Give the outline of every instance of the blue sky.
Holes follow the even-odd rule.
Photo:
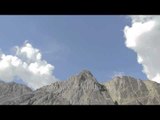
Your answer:
[[[89,15],[81,16],[62,16],[50,15],[40,16],[36,15],[30,16],[6,16],[0,16],[0,48],[4,53],[9,54],[13,54],[12,48],[17,45],[20,46],[27,40],[35,47],[41,50],[43,57],[48,63],[52,64],[55,68],[53,72],[56,77],[62,80],[65,80],[70,77],[70,76],[80,72],[81,70],[86,69],[90,70],[99,82],[104,82],[111,79],[115,72],[122,72],[127,75],[142,79],[146,79],[145,73],[142,73],[142,66],[137,63],[136,54],[125,46],[124,39],[123,29],[126,24],[130,24],[128,19],[124,16],[114,16],[104,15],[102,16],[98,15],[93,16]]]

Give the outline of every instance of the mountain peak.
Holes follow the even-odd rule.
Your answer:
[[[93,74],[88,70],[84,70],[80,72],[78,76],[93,77]]]
[[[31,98],[29,98],[30,100],[29,104],[62,104],[83,105],[106,104],[113,105],[114,103],[108,92],[105,87],[105,86],[98,83],[90,71],[86,70],[84,70],[80,72],[80,73],[70,77],[68,80],[54,83],[50,85],[46,86],[43,87],[43,88],[36,91],[34,91],[34,96]],[[23,103],[27,102],[29,102],[24,100]]]
[[[93,75],[89,70],[84,70],[80,72],[76,77],[77,80],[83,82],[81,81],[85,81],[92,82],[90,81],[95,82],[97,83],[97,81],[95,77]]]
[[[160,104],[159,98],[160,94],[160,84],[157,83],[152,81],[143,81],[130,76],[124,76],[122,75],[114,76],[112,80],[104,84],[99,83],[89,70],[84,70],[79,73],[75,75],[71,76],[72,77],[65,81],[59,81],[50,85],[45,86],[37,90],[33,91],[29,89],[22,85],[13,82],[9,83],[5,83],[0,81],[0,104],[10,105],[12,104],[16,105],[20,104],[21,105],[25,104],[30,105],[112,105],[116,104],[121,105],[135,105]]]

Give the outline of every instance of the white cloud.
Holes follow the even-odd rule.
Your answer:
[[[139,64],[142,64],[143,68],[143,72],[147,75],[148,79],[155,81],[159,83],[160,83],[160,53],[159,55],[160,47],[160,16],[145,16],[141,15],[143,16],[130,16],[131,20],[132,20],[131,25],[132,26],[125,26],[124,31],[125,38],[126,40],[125,42],[127,47],[133,50],[137,53],[137,60]]]
[[[42,55],[39,49],[35,48],[27,41],[26,40],[24,44],[22,47],[16,46],[16,54],[14,55],[6,55],[2,52],[1,51],[0,58],[0,79],[6,82],[9,82],[14,81],[14,78],[17,77],[20,79],[22,79],[24,83],[27,83],[25,84],[33,89],[36,89],[42,87],[42,86],[50,84],[58,80],[53,74],[54,66],[50,64],[46,63],[48,62],[42,59]]]

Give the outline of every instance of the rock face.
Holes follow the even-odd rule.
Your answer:
[[[112,80],[104,84],[109,91],[110,95],[114,101],[121,105],[145,105],[150,104],[148,105],[156,104],[160,104],[160,84],[157,83],[152,81],[146,80],[137,80],[134,78],[126,76],[122,76],[124,77],[116,77]]]
[[[73,76],[68,80],[66,81],[57,82],[47,86],[41,88],[37,90],[30,94],[25,94],[25,95],[18,98],[13,101],[7,102],[10,104],[25,104],[42,105],[40,104],[47,105],[53,105],[57,104],[62,105],[92,105],[100,104],[109,105],[113,105],[114,103],[107,90],[104,85],[99,84],[90,72],[85,70],[86,71],[82,71],[79,75]],[[25,98],[29,97],[28,98],[28,99]]]
[[[0,82],[0,104],[7,105],[118,105],[147,105],[147,104],[151,105],[155,105],[160,104],[160,84],[157,83],[152,81],[147,80],[141,81],[143,80],[138,80],[132,77],[126,76],[119,77],[115,77],[110,81],[109,81],[104,84],[102,84],[98,83],[94,76],[89,72],[90,71],[85,70],[80,73],[80,74],[70,77],[68,80],[64,81],[59,81],[49,85],[43,87],[34,91],[27,87],[26,86],[15,83],[8,83]]]
[[[13,82],[11,83],[6,83],[2,81],[0,81],[0,104],[5,104],[5,102],[13,100],[18,97],[24,94],[32,92],[32,90],[24,85],[18,84]]]

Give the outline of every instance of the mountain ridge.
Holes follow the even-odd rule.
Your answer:
[[[71,76],[68,80],[62,81],[58,81],[49,85],[45,86],[42,87],[34,91],[27,87],[27,86],[15,83],[10,83],[0,82],[0,104],[7,105],[118,105],[153,105],[160,104],[160,84],[157,83],[149,80],[142,80],[129,76],[117,76],[112,79],[113,80],[108,81],[105,83],[99,83],[93,75],[89,70],[83,70],[78,74]],[[6,88],[5,89],[6,85],[9,92],[5,92]],[[17,87],[12,87],[15,86]]]

